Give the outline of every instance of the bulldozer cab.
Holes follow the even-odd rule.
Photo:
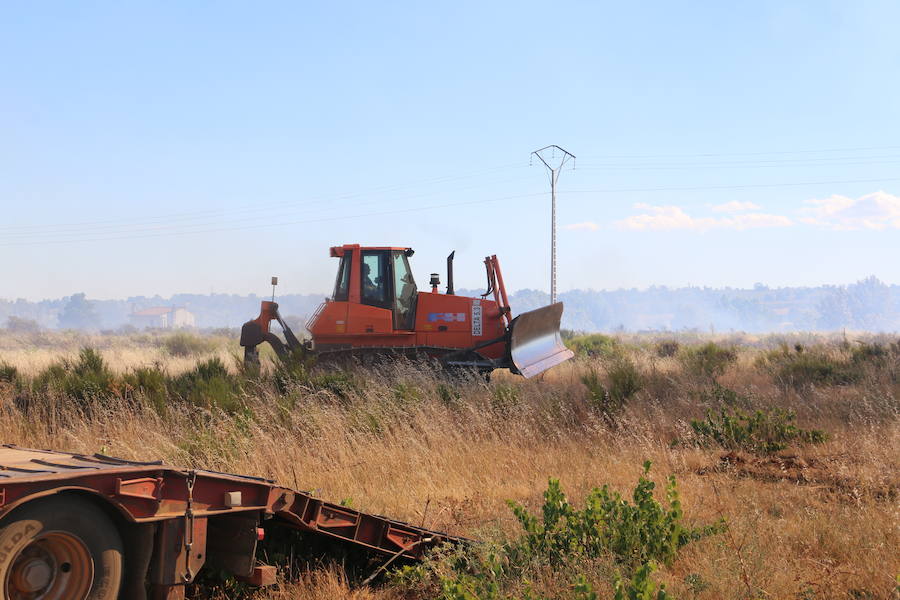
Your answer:
[[[414,330],[417,289],[408,261],[411,250],[391,248],[356,248],[342,248],[333,297],[333,301],[357,302],[362,304],[391,310],[393,315],[393,329],[398,330]]]

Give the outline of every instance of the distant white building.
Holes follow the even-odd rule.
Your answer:
[[[188,328],[195,327],[196,322],[194,314],[182,307],[152,307],[139,310],[134,310],[129,316],[129,320],[132,325],[138,328],[160,328],[165,329]]]

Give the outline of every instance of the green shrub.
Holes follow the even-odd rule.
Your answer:
[[[286,394],[295,386],[309,383],[310,379],[309,372],[315,361],[314,357],[304,347],[300,347],[277,359],[272,377],[276,388],[280,394]],[[253,375],[258,375],[258,371]],[[240,365],[244,364],[241,360]]]
[[[759,364],[772,375],[780,385],[799,389],[814,385],[848,385],[861,380],[863,372],[861,366],[867,351],[859,351],[855,362],[849,361],[828,353],[820,349],[807,350],[798,344],[792,349],[783,344],[781,348],[767,352],[761,358]]]
[[[573,587],[574,595],[573,600],[598,600],[598,595],[594,592],[592,587],[583,575],[579,575]]]
[[[442,382],[437,384],[436,392],[438,397],[445,406],[452,408],[458,407],[461,403],[462,397],[458,389],[454,386]]]
[[[247,437],[247,423],[238,411],[232,427],[211,428],[208,424],[210,420],[205,418],[201,415],[191,415],[195,429],[190,436],[185,436],[178,441],[176,446],[189,457],[189,462],[193,464],[214,461],[233,461],[246,454],[250,449]]]
[[[239,379],[230,373],[220,358],[215,357],[197,364],[194,369],[171,380],[172,391],[188,402],[208,408],[220,408],[232,413],[239,408],[239,400],[241,388]]]
[[[718,532],[723,524],[699,528],[686,527],[682,522],[683,514],[674,476],[670,476],[666,488],[666,495],[669,506],[665,507],[653,497],[654,483],[647,478],[651,464],[648,460],[632,494],[633,504],[607,486],[593,489],[585,500],[585,507],[580,511],[569,503],[557,480],[551,478],[544,499],[541,519],[531,514],[523,507],[513,502],[508,503],[525,531],[525,535],[510,547],[511,554],[538,559],[548,564],[559,566],[567,563],[576,557],[593,558],[610,555],[630,573],[651,561],[671,564],[680,548],[692,541]]]
[[[706,420],[691,420],[691,429],[702,443],[714,443],[726,449],[740,449],[757,453],[770,453],[782,450],[794,443],[821,443],[827,439],[827,435],[819,430],[804,430],[793,424],[795,416],[792,411],[782,409],[758,410],[750,416],[736,409],[732,414],[723,408],[716,414],[708,414]]]
[[[884,345],[876,343],[860,343],[850,349],[850,363],[856,372],[858,378],[862,379],[863,375],[881,373],[887,375],[892,382],[897,382],[900,376],[900,342],[894,342],[888,345]]]
[[[737,352],[732,348],[724,348],[713,342],[709,342],[698,346],[690,346],[680,348],[677,355],[679,361],[687,374],[697,378],[714,379],[722,374],[737,358]]]
[[[656,344],[655,349],[657,356],[663,358],[676,356],[680,348],[680,343],[675,340],[664,340],[666,341],[661,341]]]
[[[441,579],[441,600],[551,600],[544,596],[536,595],[528,584],[521,593],[514,596],[504,592],[501,585],[503,566],[492,562],[476,573],[459,573],[454,577],[449,577]],[[583,575],[579,575],[571,586],[572,593],[563,597],[567,600],[598,600],[598,596]],[[670,596],[661,596],[658,600],[669,600]],[[632,596],[623,596],[625,600]],[[644,596],[637,596],[640,600]],[[652,600],[657,600],[654,596]]]
[[[362,387],[350,372],[344,371],[333,371],[319,374],[311,378],[310,382],[316,388],[320,390],[326,390],[343,400],[348,400],[353,397],[361,395],[362,391]]]
[[[620,343],[615,338],[601,334],[587,334],[572,337],[565,342],[567,347],[580,356],[609,358],[617,355],[621,352]]]
[[[512,600],[509,596],[501,592],[501,584],[505,577],[502,558],[492,553],[488,553],[488,555],[480,560],[472,561],[463,570],[462,565],[457,564],[451,574],[440,576],[441,600]]]
[[[520,397],[519,389],[513,385],[505,383],[498,383],[491,388],[491,406],[494,412],[502,416],[512,414],[515,409],[519,406],[521,400]]]
[[[701,404],[719,409],[724,407],[729,408],[749,409],[756,403],[752,396],[739,393],[731,389],[714,382],[711,387],[705,388],[700,392],[700,396]]]
[[[416,386],[406,381],[399,381],[393,387],[393,399],[402,407],[407,407],[421,403],[422,398],[422,390]]]
[[[38,374],[34,381],[34,387],[41,391],[55,391],[82,402],[92,399],[105,397],[116,390],[116,379],[99,352],[93,348],[85,347],[80,350],[78,357],[74,360],[64,359],[51,365]]]
[[[0,362],[0,382],[12,383],[16,383],[18,379],[18,370],[16,367],[5,362]]]
[[[671,475],[666,486],[667,507],[654,498],[654,483],[646,479],[651,465],[647,462],[629,501],[606,487],[590,491],[582,510],[572,506],[562,491],[558,480],[550,478],[540,516],[533,515],[515,502],[508,503],[524,531],[519,538],[498,545],[489,543],[470,546],[443,547],[420,564],[402,568],[391,575],[393,583],[408,590],[417,590],[417,596],[437,597],[446,600],[545,600],[533,592],[529,580],[532,573],[544,572],[548,566],[572,583],[569,593],[560,597],[572,600],[599,600],[583,573],[584,568],[596,569],[598,560],[614,560],[618,573],[610,574],[610,582],[615,587],[615,600],[672,600],[662,585],[658,587],[651,579],[657,561],[670,565],[680,548],[692,541],[724,530],[724,522],[698,528],[685,527],[675,479]]]
[[[163,414],[168,403],[169,389],[169,377],[158,365],[150,367],[141,367],[131,370],[122,377],[122,382],[126,390],[131,396],[140,398],[148,402],[159,414]]]
[[[658,587],[651,579],[651,575],[656,567],[652,561],[643,565],[635,571],[633,575],[629,580],[625,581],[618,577],[615,583],[615,591],[614,600],[674,600],[674,597],[666,593],[664,584]]]
[[[581,378],[582,382],[588,389],[588,404],[596,411],[609,423],[613,424],[624,409],[629,399],[642,389],[644,384],[643,377],[632,361],[626,358],[621,358],[612,362],[607,371],[608,386],[604,386],[598,374],[593,368]]]
[[[41,329],[40,324],[35,320],[11,315],[7,319],[5,327],[9,332],[16,333],[38,333]]]
[[[609,395],[618,401],[624,404],[643,388],[643,378],[634,363],[630,360],[623,358],[612,363],[607,370],[607,376],[609,380]]]
[[[878,365],[883,364],[891,354],[891,349],[880,344],[876,343],[867,343],[863,342],[851,348],[851,362],[858,364],[872,363]]]
[[[176,357],[187,357],[210,352],[215,348],[215,344],[212,340],[203,338],[186,332],[178,332],[164,338],[161,344],[167,353]]]

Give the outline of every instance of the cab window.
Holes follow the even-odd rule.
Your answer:
[[[396,294],[394,305],[394,329],[413,329],[415,314],[415,306],[417,295],[417,289],[405,253],[401,251],[393,251],[392,255],[394,282],[394,287]]]
[[[390,282],[388,275],[389,266],[387,252],[383,251],[363,251],[362,255],[361,268],[361,296],[363,304],[387,308],[391,307],[390,296],[388,287]]]
[[[349,287],[352,253],[346,252],[341,258],[334,290],[333,301],[348,301],[349,297]]]

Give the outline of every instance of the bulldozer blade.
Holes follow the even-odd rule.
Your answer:
[[[560,332],[560,323],[564,305],[560,302],[518,315],[510,324],[510,356],[516,371],[528,379],[573,357],[574,353],[564,345]]]

